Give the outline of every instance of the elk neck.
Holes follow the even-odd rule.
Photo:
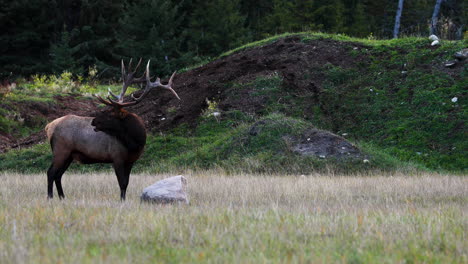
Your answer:
[[[95,127],[95,131],[101,131],[116,138],[118,140],[125,146],[130,153],[141,152],[146,142],[146,131],[142,119],[137,115],[120,108],[120,109],[115,108],[110,110],[99,113],[93,120],[91,124]]]

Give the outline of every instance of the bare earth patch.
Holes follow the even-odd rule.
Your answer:
[[[49,104],[41,102],[23,102],[14,104],[17,108],[22,110],[19,113],[19,117],[25,120],[24,122],[32,122],[27,120],[33,120],[38,118],[47,120],[49,122],[55,119],[68,114],[72,114],[84,116],[92,114],[98,110],[97,103],[95,100],[85,99],[77,99],[72,95],[68,95],[64,96],[54,96],[55,104]],[[29,147],[45,140],[45,130],[40,131],[32,134],[24,138],[16,138],[10,134],[0,131],[0,154],[11,149]],[[39,124],[30,124],[30,126],[36,126]],[[4,106],[0,103],[0,108],[4,108]],[[45,127],[45,123],[41,126]]]
[[[338,262],[391,263],[415,262],[464,263],[468,261],[467,243],[468,217],[468,178],[461,176],[440,175],[394,176],[355,177],[334,175],[311,175],[302,177],[245,175],[225,176],[212,172],[192,175],[186,173],[191,205],[155,205],[140,203],[141,190],[150,184],[169,175],[135,175],[131,178],[126,202],[120,203],[117,180],[113,174],[64,175],[63,182],[66,197],[64,201],[46,199],[46,176],[13,174],[2,172],[0,179],[0,263],[152,263],[157,262],[166,263],[228,262],[232,263],[295,262],[329,263]]]

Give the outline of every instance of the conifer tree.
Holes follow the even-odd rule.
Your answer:
[[[0,0],[0,50],[2,55],[0,57],[0,75],[9,74],[26,76],[37,73],[44,73],[49,71],[48,56],[51,33],[49,32],[53,32],[54,24],[54,14],[56,10],[55,1],[41,0],[32,1],[24,0],[10,1]]]
[[[135,1],[127,5],[123,18],[119,20],[119,28],[117,32],[117,44],[116,55],[128,58],[140,58],[151,59],[151,64],[154,68],[153,72],[168,74],[184,65],[184,60],[190,57],[188,53],[182,54],[181,49],[183,42],[183,30],[180,26],[183,18],[178,10],[179,6],[174,4],[169,0],[153,0],[149,1]]]
[[[67,71],[75,72],[76,62],[73,57],[73,53],[77,50],[70,47],[70,33],[64,30],[61,35],[61,40],[57,43],[52,45],[50,49],[50,55],[52,56],[52,60],[51,64],[55,73],[60,73],[66,70]]]
[[[236,47],[249,40],[247,29],[244,26],[246,16],[241,14],[240,9],[240,0],[207,0],[199,3],[194,8],[191,18],[191,22],[188,30],[190,38],[190,47],[199,55],[215,56],[226,50]]]
[[[365,9],[365,8],[362,2],[358,2],[352,12],[351,15],[352,22],[351,25],[345,33],[346,33],[353,36],[360,37],[365,37],[369,35],[371,33],[368,28],[369,22],[370,17],[366,16]]]

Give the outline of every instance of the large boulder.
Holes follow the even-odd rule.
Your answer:
[[[149,186],[144,189],[141,198],[142,201],[158,203],[164,204],[177,202],[178,203],[184,203],[188,204],[189,200],[186,191],[187,180],[184,176],[178,175],[158,181],[152,185]]]

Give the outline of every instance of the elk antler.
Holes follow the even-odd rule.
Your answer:
[[[137,65],[134,70],[135,71],[131,71],[132,62],[131,58],[130,61],[128,65],[128,71],[130,72],[126,73],[126,72],[123,59],[121,62],[121,67],[123,84],[121,93],[118,95],[113,94],[109,87],[108,89],[108,95],[110,95],[116,99],[117,99],[119,103],[122,103],[125,94],[127,89],[131,84],[136,83],[142,83],[146,81],[144,77],[145,76],[144,72],[142,76],[138,78],[134,78],[134,76],[141,63],[142,59],[141,57]]]
[[[131,59],[128,66],[129,74],[126,73],[123,60],[122,61],[122,75],[123,83],[122,92],[118,96],[112,93],[109,88],[108,93],[107,100],[98,95],[94,95],[99,101],[107,105],[116,107],[120,108],[134,105],[140,102],[149,92],[152,88],[161,87],[170,91],[180,100],[180,98],[177,94],[172,88],[172,84],[176,71],[172,74],[167,84],[165,85],[161,84],[160,79],[161,78],[157,78],[155,82],[150,82],[150,75],[149,70],[150,60],[148,60],[147,66],[143,76],[135,79],[134,76],[135,73],[141,63],[141,59],[132,73],[131,69],[132,59]],[[141,83],[146,81],[146,85],[145,89],[143,93],[140,97],[136,98],[133,94],[131,96],[134,101],[124,103],[123,101],[125,93],[128,87],[129,86],[134,83]],[[116,101],[110,98],[112,96],[119,101]]]
[[[134,100],[139,102],[142,98],[148,94],[148,93],[152,88],[161,87],[170,91],[180,100],[180,98],[176,92],[172,89],[172,83],[176,72],[173,73],[170,78],[167,84],[165,85],[161,84],[160,79],[161,78],[157,77],[155,82],[151,82],[149,70],[150,60],[148,60],[147,66],[145,71],[146,75],[146,87],[143,93],[140,97],[136,98],[132,93],[132,97]]]

